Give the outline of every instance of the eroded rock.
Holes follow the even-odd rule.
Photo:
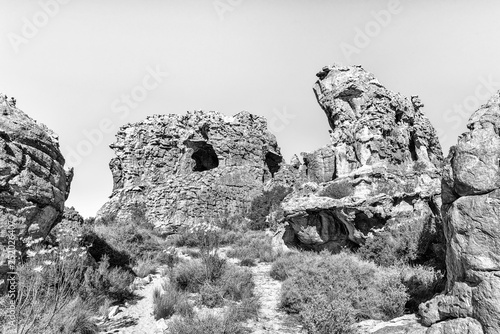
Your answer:
[[[135,213],[158,227],[168,231],[192,220],[243,213],[248,209],[253,198],[262,193],[264,185],[280,169],[282,158],[275,137],[267,129],[266,119],[244,111],[230,117],[214,112],[195,111],[182,115],[154,115],[139,123],[123,126],[117,134],[116,142],[111,145],[117,156],[110,162],[114,182],[113,191],[109,201],[98,212],[97,219],[124,221],[130,220]]]
[[[56,223],[61,219],[65,201],[68,197],[73,174],[72,170],[65,171],[64,166],[65,161],[59,149],[58,137],[43,124],[38,123],[16,107],[14,101],[8,102],[0,93],[0,228],[2,235],[2,243],[5,247],[7,235],[5,235],[12,225],[15,229],[16,238],[29,235],[34,238],[45,237]]]
[[[305,182],[283,202],[285,218],[296,237],[288,237],[288,243],[298,242],[302,248],[319,250],[325,248],[336,251],[346,247],[355,248],[383,230],[412,236],[418,256],[436,257],[442,248],[442,234],[440,218],[440,170],[443,158],[440,145],[434,129],[421,110],[423,106],[418,97],[406,98],[383,87],[373,75],[359,66],[348,67],[332,66],[324,68],[318,75],[319,79],[314,86],[314,91],[331,127],[329,144],[311,153],[302,153],[303,163],[295,157],[292,164],[297,178]]]
[[[420,305],[420,312],[426,325],[453,318],[468,316],[477,319],[481,324],[485,333],[500,333],[500,134],[500,93],[496,93],[491,99],[471,116],[468,126],[469,131],[459,137],[457,145],[451,148],[444,170],[443,181],[443,221],[447,246],[446,262],[447,270],[447,286],[445,295],[437,296],[433,301]],[[467,289],[471,291],[458,300],[454,296],[457,290]],[[455,312],[443,312],[444,308]],[[467,314],[460,310],[466,310]]]

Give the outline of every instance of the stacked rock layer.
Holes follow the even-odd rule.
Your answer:
[[[253,198],[262,193],[264,184],[279,170],[282,159],[275,137],[267,129],[266,119],[244,111],[230,117],[214,112],[195,111],[182,115],[173,114],[152,116],[141,122],[124,126],[118,132],[116,142],[111,146],[117,155],[110,163],[114,184],[114,189],[109,201],[102,207],[98,214],[98,219],[111,219],[122,221],[130,218],[139,206],[147,221],[167,230],[171,230],[180,225],[194,220],[215,218],[222,215],[242,214],[248,209]]]
[[[325,248],[336,251],[346,247],[357,247],[380,231],[390,231],[414,236],[418,255],[426,254],[430,258],[444,252],[440,216],[440,170],[443,158],[441,148],[434,129],[422,112],[423,105],[417,97],[406,98],[385,88],[373,75],[359,66],[346,67],[330,65],[317,74],[319,79],[314,86],[316,97],[329,122],[331,143],[313,152],[302,154],[303,162],[295,158],[289,170],[295,168],[296,174],[306,182],[284,200],[283,206],[288,228],[284,236],[285,242],[289,245],[318,250]]]
[[[2,244],[6,246],[8,237],[14,236],[18,241],[20,236],[44,237],[48,234],[53,226],[61,219],[64,208],[64,203],[69,194],[70,186],[73,174],[72,170],[65,171],[64,166],[65,161],[59,149],[58,137],[44,125],[37,122],[15,107],[15,102],[9,102],[0,94],[0,223]],[[5,252],[1,257],[6,257]]]
[[[420,313],[425,324],[429,325],[456,318],[465,318],[471,321],[479,321],[486,334],[500,334],[500,91],[471,116],[468,125],[469,131],[459,137],[457,145],[451,148],[445,165],[442,185],[443,221],[446,239],[447,292],[420,306]]]

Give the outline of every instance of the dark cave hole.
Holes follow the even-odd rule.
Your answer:
[[[280,163],[282,162],[283,158],[279,155],[271,152],[267,152],[265,158],[265,162],[268,168],[271,173],[272,177],[274,177],[274,174],[279,171],[280,167]]]
[[[193,143],[192,141],[191,145],[187,145],[192,148],[194,151],[191,157],[196,163],[194,167],[193,166],[193,171],[199,172],[208,170],[213,169],[219,166],[219,160],[215,151],[212,145],[208,144],[205,142],[199,142]]]
[[[413,137],[413,135],[410,139],[409,144],[409,148],[412,160],[417,162],[418,158],[416,151],[415,141]]]

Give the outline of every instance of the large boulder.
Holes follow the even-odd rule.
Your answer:
[[[288,168],[294,170],[301,183],[295,185],[296,189],[283,203],[284,219],[289,224],[284,237],[286,245],[316,250],[326,249],[338,251],[345,247],[356,248],[375,237],[387,232],[397,237],[402,235],[408,237],[408,246],[419,257],[432,258],[444,254],[440,216],[440,171],[443,158],[441,148],[434,129],[421,110],[423,106],[417,96],[406,98],[385,88],[373,75],[359,66],[344,67],[336,65],[324,68],[319,74],[314,89],[318,102],[325,113],[330,126],[331,143],[311,153],[302,153],[302,163],[297,157]]]
[[[480,322],[486,334],[500,333],[500,92],[494,95],[490,100],[472,115],[468,123],[468,131],[459,137],[457,145],[451,148],[444,170],[442,189],[442,210],[446,242],[447,292],[420,306],[420,312],[426,325],[453,318],[472,317]]]
[[[57,136],[43,124],[38,123],[15,106],[15,100],[7,101],[4,95],[0,94],[0,227],[2,235],[2,245],[6,246],[8,237],[14,237],[19,241],[19,237],[30,236],[34,238],[46,237],[54,225],[60,221],[64,210],[64,204],[69,194],[70,184],[73,174],[72,170],[65,171],[64,166],[65,161],[60,151]],[[7,254],[2,252],[3,258]]]
[[[249,208],[252,200],[263,192],[264,186],[281,167],[282,159],[275,137],[267,129],[266,119],[244,111],[230,117],[214,111],[196,111],[181,115],[173,114],[151,116],[140,122],[123,126],[117,134],[116,141],[111,147],[117,156],[109,163],[113,177],[113,192],[109,200],[99,211],[96,217],[97,221],[108,221],[125,222],[139,217],[168,233],[183,224],[187,224],[191,221],[245,213]]]

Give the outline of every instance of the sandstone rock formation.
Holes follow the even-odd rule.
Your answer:
[[[353,328],[357,334],[478,334],[482,333],[481,325],[478,321],[472,318],[464,318],[454,319],[450,321],[436,324],[430,328],[423,325],[416,315],[412,314],[411,315],[407,315],[384,322],[379,320],[369,320],[363,321],[354,325]]]
[[[416,95],[409,99],[384,88],[374,76],[359,66],[346,67],[330,65],[317,74],[319,79],[314,86],[316,97],[329,122],[331,143],[311,153],[302,153],[303,163],[296,158],[287,171],[304,180],[300,188],[286,198],[283,204],[288,230],[284,237],[286,244],[317,250],[326,248],[337,251],[344,247],[356,247],[380,231],[390,231],[395,235],[402,234],[412,236],[415,250],[419,256],[433,257],[442,250],[440,211],[440,170],[443,157],[439,142],[433,127],[421,111],[423,106]]]
[[[447,276],[447,284],[446,293],[420,306],[420,313],[425,324],[429,325],[448,319],[470,317],[477,319],[481,324],[485,333],[500,333],[500,91],[471,116],[468,125],[469,131],[460,136],[457,145],[451,148],[445,165],[442,185],[443,219],[447,248],[446,256]]]
[[[0,227],[4,239],[9,226],[15,226],[17,236],[24,236],[28,234],[35,238],[46,236],[50,230],[60,219],[64,210],[64,203],[69,194],[73,171],[64,171],[64,165],[65,161],[59,149],[58,139],[56,135],[44,125],[37,122],[15,107],[15,102],[7,102],[5,98],[1,95],[0,100]]]
[[[111,145],[117,155],[110,163],[114,183],[113,192],[109,201],[99,210],[96,220],[128,221],[138,211],[147,221],[167,230],[172,230],[181,223],[199,219],[215,218],[220,215],[241,214],[247,210],[253,198],[262,192],[264,184],[279,170],[282,159],[275,137],[267,129],[266,119],[243,111],[231,117],[225,116],[217,112],[194,111],[183,115],[155,115],[139,123],[123,126],[118,133],[116,142]]]

